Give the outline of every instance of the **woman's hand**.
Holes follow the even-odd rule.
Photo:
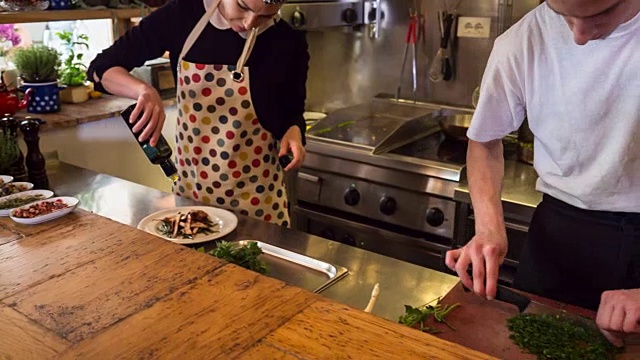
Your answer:
[[[133,128],[133,132],[137,134],[144,128],[144,131],[138,136],[139,141],[144,141],[151,136],[150,145],[155,147],[161,135],[163,126],[166,116],[162,100],[156,89],[144,83],[139,92],[137,99],[137,105],[131,114],[130,120],[134,122],[138,119],[136,124]]]
[[[293,159],[291,163],[283,170],[287,171],[293,169],[299,168],[302,164],[304,160],[306,155],[306,151],[302,143],[302,137],[300,128],[296,125],[290,127],[283,137],[281,141],[280,148],[279,157],[287,155],[290,150],[293,155]]]

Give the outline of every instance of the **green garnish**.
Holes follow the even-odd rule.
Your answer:
[[[246,245],[243,246],[238,244],[224,241],[220,241],[215,249],[211,250],[208,254],[250,270],[263,274],[267,274],[268,270],[265,263],[258,258],[263,252],[256,242],[250,242]],[[205,252],[204,248],[202,246],[196,250],[200,252]]]
[[[507,326],[511,332],[510,339],[523,350],[531,354],[536,355],[539,360],[605,360],[614,359],[616,354],[620,353],[622,349],[618,349],[605,338],[595,326],[590,327],[566,316],[560,315],[534,314],[519,314],[507,320]]]
[[[8,209],[12,209],[26,205],[30,203],[44,199],[44,195],[33,195],[31,196],[17,197],[17,198],[5,200],[0,203],[0,209],[4,210]]]
[[[415,308],[405,304],[405,314],[400,317],[398,323],[411,327],[417,328],[418,330],[432,334],[443,332],[433,327],[425,326],[425,322],[431,317],[437,322],[446,324],[450,329],[455,330],[445,319],[445,316],[460,305],[458,303],[451,305],[442,305],[440,302],[441,298],[439,297],[423,305]]]

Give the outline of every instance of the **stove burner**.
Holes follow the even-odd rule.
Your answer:
[[[464,165],[466,161],[467,142],[455,141],[446,138],[442,132],[437,132],[391,151],[390,153],[428,160],[448,163],[456,165]]]

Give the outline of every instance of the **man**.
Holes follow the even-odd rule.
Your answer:
[[[525,291],[599,311],[596,321],[610,341],[620,346],[625,334],[639,333],[640,307],[640,0],[548,0],[526,16],[496,40],[481,86],[481,95],[468,135],[470,139],[467,158],[469,186],[476,218],[476,235],[465,247],[447,252],[447,265],[458,273],[463,284],[479,295],[492,299],[496,292],[499,265],[507,252],[507,241],[500,198],[501,186],[504,174],[501,138],[518,129],[526,115],[535,138],[535,168],[539,176],[536,188],[545,194],[534,215],[514,286]],[[472,279],[467,273],[468,265],[472,265]]]

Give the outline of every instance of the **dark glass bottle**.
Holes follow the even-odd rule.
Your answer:
[[[39,126],[45,122],[40,119],[30,118],[28,117],[20,123],[20,129],[24,136],[24,140],[27,146],[26,164],[28,177],[29,181],[34,184],[34,189],[49,189],[49,182],[45,166],[45,160],[39,148]]]
[[[13,146],[17,153],[16,160],[9,164],[8,175],[14,176],[14,181],[19,182],[26,181],[28,180],[24,156],[18,144],[18,121],[10,114],[6,114],[0,121],[0,127],[5,134],[8,134]]]
[[[136,122],[130,123],[131,114],[137,104],[133,104],[122,111],[121,116],[135,137],[144,153],[151,163],[160,166],[166,176],[175,182],[179,179],[176,168],[172,160],[172,150],[165,138],[161,135],[155,147],[150,145],[150,138],[142,142],[138,141],[139,133],[133,133],[133,128]]]

